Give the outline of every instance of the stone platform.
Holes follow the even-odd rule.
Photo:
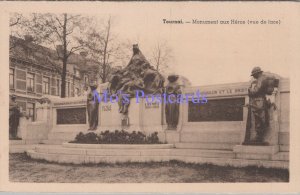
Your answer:
[[[237,154],[231,150],[217,150],[193,148],[186,148],[191,147],[183,144],[160,144],[138,145],[98,144],[80,144],[64,143],[61,145],[36,145],[34,149],[26,151],[31,158],[45,160],[49,162],[63,163],[82,164],[111,163],[143,162],[156,162],[176,160],[188,163],[199,163],[201,164],[206,163],[223,166],[232,166],[237,167],[254,166],[270,168],[281,168],[288,169],[289,165],[288,158],[288,153],[277,153],[270,159],[240,159]]]
[[[27,151],[28,150],[33,149],[38,145],[34,143],[33,143],[29,140],[9,140],[9,153],[23,153]]]

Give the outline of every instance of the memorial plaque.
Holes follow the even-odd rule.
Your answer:
[[[243,106],[245,103],[245,98],[229,98],[231,99],[226,99],[210,100],[205,104],[196,104],[190,101],[189,103],[188,110],[188,122],[193,122],[214,121],[243,121]]]
[[[65,109],[57,109],[57,124],[86,124],[86,108],[67,108]]]
[[[156,102],[152,103],[153,102],[149,103],[146,102],[145,104],[145,108],[148,109],[155,108],[159,108],[159,103]]]

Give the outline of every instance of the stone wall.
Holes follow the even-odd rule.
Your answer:
[[[284,80],[283,79],[281,83],[280,96],[280,113],[279,122],[280,120],[279,127],[279,141],[280,151],[289,151],[290,141],[290,95],[290,83],[288,79]]]
[[[179,123],[176,130],[166,130],[167,128],[165,117],[165,104],[147,103],[145,99],[140,99],[140,103],[136,103],[136,98],[131,99],[129,110],[128,119],[129,125],[122,123],[123,115],[118,112],[118,103],[100,103],[99,108],[99,123],[97,131],[124,129],[128,131],[142,131],[147,134],[157,131],[161,140],[170,143],[190,143],[209,144],[210,149],[214,149],[213,144],[218,148],[223,145],[230,149],[234,146],[242,143],[245,135],[247,112],[245,105],[249,102],[247,91],[249,82],[239,83],[205,86],[188,87],[183,89],[183,94],[188,94],[195,93],[198,89],[201,94],[206,94],[208,100],[207,104],[195,105],[188,103],[184,103],[180,105]],[[75,97],[71,98],[54,98],[49,105],[44,105],[40,112],[42,113],[39,121],[35,123],[29,123],[26,125],[27,129],[27,135],[26,139],[48,139],[72,140],[79,131],[88,132],[88,119],[86,109],[86,97]],[[280,151],[289,151],[289,100],[290,96],[289,83],[288,79],[281,80],[278,93],[272,96],[277,105],[277,114],[276,123],[279,131],[275,141],[279,143],[280,147]],[[184,98],[185,102],[191,101],[191,97]]]

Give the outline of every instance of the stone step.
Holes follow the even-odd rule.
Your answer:
[[[60,154],[75,154],[79,155],[98,156],[149,156],[153,156],[157,155],[161,156],[165,156],[170,154],[170,149],[134,149],[136,150],[130,149],[95,149],[75,148],[68,148],[59,146],[53,147],[54,146],[48,147],[44,146],[38,146],[40,147],[36,147],[35,151],[38,153]]]
[[[35,149],[36,145],[35,144],[33,145],[22,145],[18,144],[20,145],[10,145],[9,148],[9,153],[23,153],[27,151],[28,150]]]
[[[271,159],[273,160],[280,161],[289,161],[289,152],[280,152],[278,153],[274,155],[273,155]]]
[[[230,150],[232,151],[234,146],[238,144],[239,143],[185,143],[181,142],[179,143],[175,143],[175,147],[177,148],[186,149],[197,149],[220,150]]]
[[[236,156],[237,159],[241,159],[256,160],[271,160],[272,155],[270,154],[263,154],[247,153],[237,153]]]
[[[235,158],[235,154],[231,151],[217,150],[213,150],[195,149],[173,149],[175,150],[171,150],[170,153],[171,156],[186,156],[201,157],[218,158]]]
[[[245,145],[237,145],[235,146],[234,146],[233,150],[235,153],[250,154],[274,154],[278,152],[279,151],[279,147],[278,145],[270,146],[263,146]]]
[[[53,139],[51,140],[42,140],[41,142],[42,144],[51,145],[60,145],[65,142],[67,142],[67,140]]]
[[[279,145],[279,148],[280,152],[289,152],[290,145]]]
[[[24,145],[26,143],[25,140],[9,140],[9,145]]]
[[[63,147],[72,148],[83,148],[90,149],[88,148],[95,149],[165,149],[174,148],[174,144],[85,144],[67,143],[63,143],[62,145]]]
[[[74,140],[76,136],[79,132],[51,132],[48,136],[48,140],[65,140],[70,141]]]
[[[199,157],[222,158],[233,158],[235,157],[234,153],[230,151],[214,150],[190,149],[182,149],[160,148],[159,149],[147,148],[126,149],[118,148],[100,148],[96,149],[75,147],[71,148],[60,146],[61,145],[55,146],[40,145],[34,150],[38,153],[61,154],[75,154],[79,155],[100,156],[156,156],[192,156]],[[82,144],[77,144],[80,145]]]
[[[30,150],[26,152],[31,158],[36,159],[42,159],[50,162],[67,163],[77,164],[92,163],[108,163],[125,162],[123,163],[132,162],[157,162],[175,160],[182,161],[188,163],[193,163],[202,164],[206,163],[211,164],[222,166],[230,166],[239,167],[254,166],[270,168],[276,168],[289,169],[289,162],[281,161],[274,161],[252,160],[239,159],[221,158],[198,157],[192,156],[158,156],[160,155],[152,156],[129,156],[131,155],[125,156],[93,156],[74,154],[76,155],[68,154],[58,154],[40,153]],[[176,150],[175,148],[170,150]]]
[[[134,155],[114,156],[94,156],[75,154],[58,154],[40,153],[33,151],[35,150],[30,150],[26,152],[31,158],[38,159],[42,159],[50,162],[67,163],[77,164],[92,163],[107,163],[128,162],[154,162],[169,161],[171,158],[168,156],[138,156]]]

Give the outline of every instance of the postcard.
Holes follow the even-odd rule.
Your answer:
[[[0,190],[10,192],[93,192],[212,193],[294,193],[299,191],[299,103],[300,4],[296,2],[238,2],[234,1],[190,2],[143,2],[129,1],[91,2],[85,1],[55,2],[8,1],[0,2],[1,12],[0,48],[1,52],[1,115]]]

